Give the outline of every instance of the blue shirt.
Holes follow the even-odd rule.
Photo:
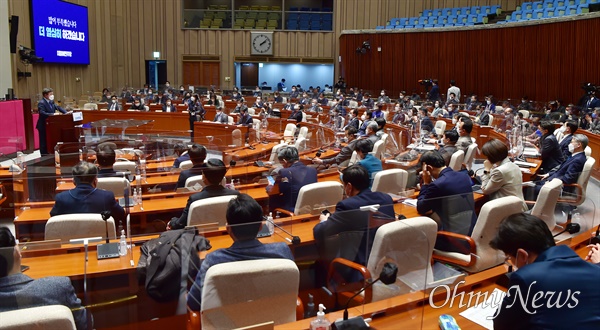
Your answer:
[[[231,247],[217,250],[208,254],[204,260],[193,284],[188,294],[187,300],[187,304],[190,309],[194,311],[199,311],[201,307],[201,300],[204,281],[206,274],[209,268],[217,264],[230,262],[274,258],[288,259],[293,261],[294,258],[288,246],[284,243],[262,244],[258,239],[253,240],[239,241],[235,241]]]
[[[373,183],[374,177],[376,173],[382,170],[382,162],[372,154],[367,154],[364,159],[360,160],[357,164],[361,165],[363,167],[367,170],[369,174],[370,180],[369,188],[371,188]]]

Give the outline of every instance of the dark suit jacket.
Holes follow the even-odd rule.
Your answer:
[[[546,135],[542,136],[540,143],[541,147],[541,154],[542,162],[540,170],[541,170],[541,173],[548,173],[554,168],[560,165],[563,160],[563,156],[560,147],[554,134],[551,133]]]
[[[355,117],[345,126],[350,127],[355,127],[357,130],[358,132],[359,125],[360,123],[358,118]]]
[[[302,111],[300,110],[295,110],[290,116],[288,119],[295,120],[298,122],[301,122],[302,120]]]
[[[433,132],[434,126],[434,125],[429,117],[423,117],[421,121],[421,129],[429,132]]]
[[[363,236],[359,250],[353,261],[366,266],[366,258],[370,251],[376,231],[377,227],[369,231],[369,220],[370,212],[360,211],[360,207],[370,205],[378,204],[382,207],[378,211],[384,214],[379,214],[383,220],[388,220],[393,221],[395,217],[392,198],[387,194],[379,192],[373,192],[369,189],[365,189],[355,196],[343,200],[337,203],[335,211],[327,220],[316,225],[313,230],[314,237],[318,245],[328,237],[336,235],[343,232],[356,231],[370,232],[367,240],[367,235]]]
[[[57,110],[64,114],[67,112],[64,109],[54,103],[47,100],[44,98],[38,102],[38,109],[39,117],[35,127],[38,129],[45,129],[46,119],[50,116],[54,115],[55,111]]]
[[[435,212],[441,218],[441,224],[438,226],[439,230],[451,231],[463,235],[470,235],[477,219],[473,205],[469,205],[473,200],[472,183],[471,179],[465,172],[459,171],[454,171],[449,168],[444,168],[437,179],[429,184],[425,184],[421,186],[421,190],[418,197],[417,206],[418,213],[424,215],[431,211]],[[461,209],[461,213],[471,211],[471,217],[465,216],[460,219],[461,223],[453,223],[452,226],[456,229],[450,228],[450,217],[457,214],[452,211],[446,210],[448,198],[452,198],[451,200],[455,205],[459,201],[465,201],[455,206]],[[449,245],[443,245],[438,241],[435,246],[444,250],[450,250]]]
[[[600,329],[600,314],[598,310],[600,303],[600,287],[597,282],[600,277],[600,267],[585,261],[566,245],[552,247],[541,253],[534,262],[518,269],[510,275],[510,296],[506,296],[502,302],[499,313],[494,320],[494,329],[500,330],[507,329],[513,330],[520,329]],[[532,307],[534,298],[536,307]]]
[[[104,211],[110,211],[115,221],[125,220],[125,213],[123,209],[117,202],[113,193],[105,190],[95,188],[88,184],[79,184],[73,189],[57,194],[55,198],[55,203],[50,213],[51,216],[67,214],[84,213],[95,213],[99,214]]]
[[[46,277],[35,280],[24,274],[19,273],[0,278],[0,312],[10,311],[20,309],[53,305],[63,305],[71,309],[81,307],[81,301],[77,297],[74,289],[68,277]],[[87,313],[85,309],[73,311],[73,317],[78,330],[82,330],[87,329]]]
[[[202,175],[202,171],[206,166],[204,163],[200,165],[195,165],[191,168],[190,169],[181,171],[178,180],[177,184],[177,188],[185,187],[185,183],[188,178],[193,176]]]
[[[480,116],[479,121],[480,122],[477,122],[479,125],[486,126],[493,124],[489,122],[490,116],[489,117],[489,112],[486,111]]]
[[[170,105],[172,106],[167,106],[165,103],[162,107],[162,111],[165,112],[177,112],[177,109],[175,105],[173,104]]]
[[[270,196],[270,209],[282,208],[294,213],[295,206],[299,191],[305,185],[317,182],[317,172],[315,168],[306,166],[302,162],[297,161],[288,168],[282,168],[279,173],[275,183],[279,185],[280,196]]]
[[[571,154],[568,147],[572,140],[573,136],[573,134],[569,134],[568,136],[564,137],[562,141],[559,144],[564,160],[571,156]]]
[[[569,184],[576,183],[579,176],[582,171],[586,161],[586,157],[584,152],[581,152],[569,158],[561,164],[559,168],[554,172],[550,172],[549,178],[543,181],[549,181],[555,178],[559,179],[565,184]]]
[[[110,102],[107,105],[107,110],[112,111],[118,111],[122,110],[122,107],[120,103],[118,102],[114,103]],[[114,110],[113,108],[114,106]]]
[[[176,158],[173,164],[173,168],[179,168],[181,162],[185,161],[190,160],[189,154],[187,153],[185,154],[180,156]]]
[[[211,185],[205,187],[199,192],[190,196],[188,199],[186,206],[182,214],[179,218],[174,221],[169,222],[172,229],[179,229],[183,228],[187,225],[187,221],[189,209],[192,203],[198,200],[207,198],[214,197],[229,195],[239,195],[240,193],[236,190],[228,189],[220,185]]]
[[[251,126],[253,123],[253,117],[246,113],[245,115],[240,116],[240,118],[238,122],[237,121],[237,125],[246,125]]]
[[[214,120],[213,120],[214,122],[225,123],[225,125],[228,121],[228,115],[222,112],[216,114]]]
[[[438,85],[434,85],[429,92],[429,100],[435,101],[436,100],[440,100],[439,86]]]
[[[323,160],[324,165],[325,164],[337,164],[339,165],[344,162],[350,159],[357,143],[358,139],[354,139],[341,149],[341,150],[335,157]]]

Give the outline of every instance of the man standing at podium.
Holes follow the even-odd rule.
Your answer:
[[[44,155],[48,154],[46,136],[46,119],[50,116],[54,115],[57,110],[66,115],[67,111],[62,108],[54,103],[54,96],[52,88],[44,88],[42,92],[43,99],[38,102],[38,109],[39,117],[36,126],[37,131],[38,129],[39,138],[40,154]]]

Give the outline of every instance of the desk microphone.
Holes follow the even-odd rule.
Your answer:
[[[266,221],[271,222],[274,226],[278,228],[286,234],[293,238],[291,238],[291,243],[295,245],[301,243],[301,240],[299,236],[297,236],[293,235],[286,230],[278,224],[271,220],[267,219]]]
[[[363,288],[351,297],[344,306],[343,318],[342,320],[338,320],[333,324],[334,328],[338,330],[349,329],[369,329],[369,327],[366,323],[362,316],[358,316],[348,320],[348,310],[350,302],[357,296],[363,292],[368,288],[372,286],[377,282],[380,281],[385,284],[388,285],[395,283],[397,275],[398,269],[396,265],[392,263],[388,262],[384,264],[379,276],[376,280],[369,283]]]
[[[98,260],[110,258],[119,258],[119,243],[116,242],[112,243],[109,242],[108,227],[108,220],[111,216],[111,211],[104,211],[100,213],[102,218],[105,222],[106,236],[105,244],[98,244],[97,249],[97,258]]]

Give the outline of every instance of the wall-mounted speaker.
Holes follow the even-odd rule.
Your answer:
[[[14,54],[15,52],[16,54],[17,44],[17,39],[19,24],[19,16],[16,16],[12,15],[9,20],[10,24],[10,38],[9,36],[10,42],[10,52]]]

